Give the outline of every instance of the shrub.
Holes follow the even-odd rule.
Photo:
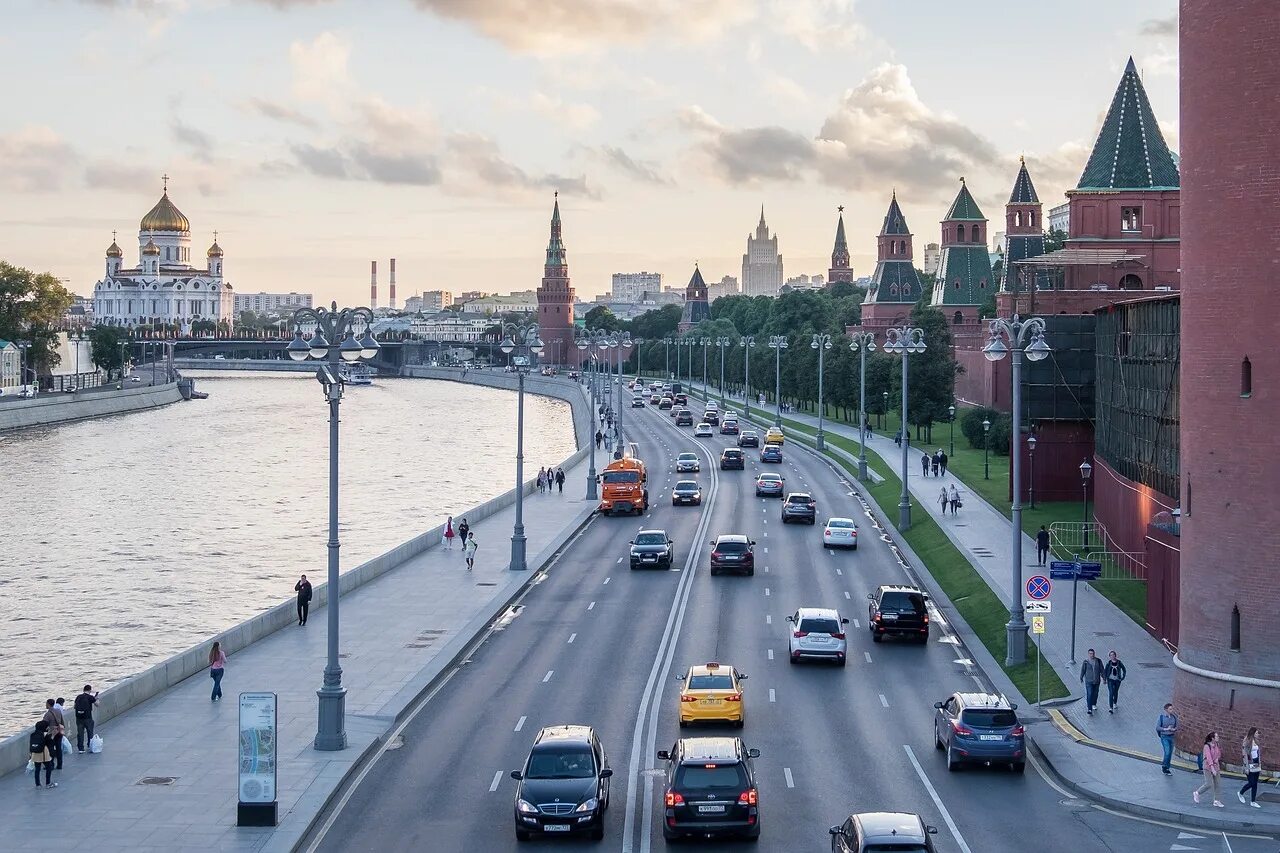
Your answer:
[[[1007,455],[1011,433],[1011,415],[989,408],[968,408],[960,419],[962,432],[972,448],[981,450],[984,446],[984,431],[982,426],[983,420],[989,420],[991,424],[988,440],[991,453],[998,455]]]

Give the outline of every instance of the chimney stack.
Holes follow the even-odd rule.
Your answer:
[[[378,306],[377,287],[377,262],[375,260],[371,262],[371,285],[370,308],[376,310]]]
[[[396,262],[395,258],[390,258],[390,301],[389,306],[391,310],[396,310]]]

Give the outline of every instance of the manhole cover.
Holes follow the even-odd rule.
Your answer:
[[[149,776],[141,778],[136,784],[138,785],[159,786],[164,786],[171,785],[176,782],[178,777],[160,776]]]

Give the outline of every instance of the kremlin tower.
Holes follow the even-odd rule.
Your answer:
[[[561,223],[557,192],[550,227],[550,237],[546,252],[544,275],[537,291],[539,336],[546,346],[539,360],[545,364],[565,365],[576,361],[574,337],[574,292],[570,283],[565,248],[562,240]]]
[[[831,267],[828,272],[827,283],[828,289],[838,282],[853,282],[853,272],[850,265],[850,256],[846,238],[842,214],[843,206],[838,206],[838,223],[833,250],[831,257]]]

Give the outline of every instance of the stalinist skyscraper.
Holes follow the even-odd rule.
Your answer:
[[[766,224],[762,206],[760,219],[754,237],[748,235],[747,250],[742,259],[742,292],[749,296],[763,295],[776,296],[784,281],[782,257],[779,252],[777,235],[770,237],[769,230]]]

